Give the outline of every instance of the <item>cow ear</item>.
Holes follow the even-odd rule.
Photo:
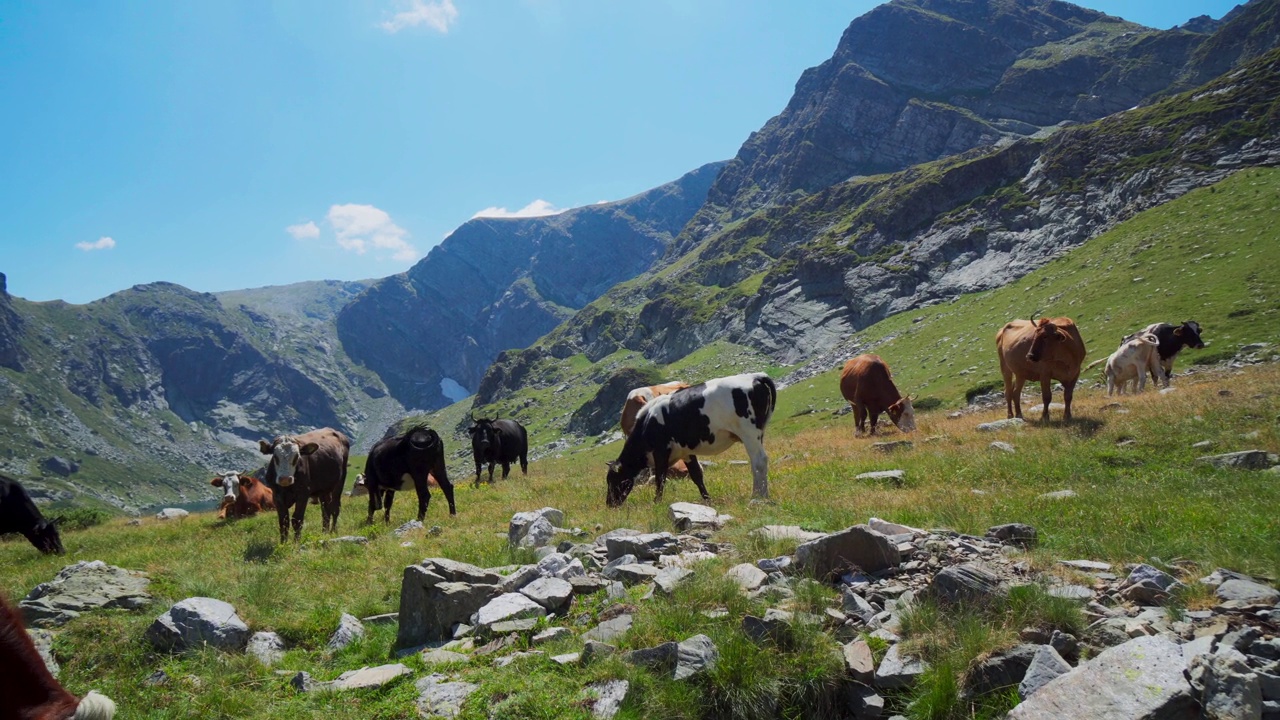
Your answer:
[[[243,488],[247,488],[252,486],[255,481],[253,477],[247,476],[239,476],[239,485]]]
[[[304,445],[299,448],[299,455],[310,455],[318,450],[318,444],[313,442]]]
[[[264,440],[259,440],[259,446],[261,454],[268,455],[272,454],[272,445]]]
[[[1181,337],[1184,333],[1184,327],[1178,327],[1172,332],[1173,336],[1177,337]]]
[[[211,485],[215,487],[223,487],[223,482],[222,477],[218,476],[211,480]]]

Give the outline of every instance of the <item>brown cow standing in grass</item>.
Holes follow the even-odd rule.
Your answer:
[[[887,412],[891,421],[903,432],[913,432],[916,428],[914,414],[910,398],[900,394],[892,380],[889,366],[877,355],[863,354],[849,360],[844,366],[840,379],[841,394],[853,405],[857,433],[866,434],[866,421],[870,416],[870,434],[874,435],[880,413]]]
[[[336,531],[343,488],[347,472],[350,442],[345,435],[331,428],[323,428],[295,436],[278,436],[272,442],[260,441],[261,454],[270,456],[263,479],[266,485],[272,489],[277,512],[282,543],[287,541],[290,523],[289,510],[293,506],[292,526],[295,541],[299,541],[309,500],[319,499],[322,512],[322,527],[327,533]]]
[[[1053,380],[1061,382],[1064,389],[1064,420],[1070,421],[1072,396],[1086,355],[1085,345],[1073,320],[1063,317],[1033,320],[1015,320],[1008,323],[999,331],[996,337],[1008,416],[1022,418],[1021,399],[1022,388],[1027,381],[1039,379],[1041,385],[1043,404],[1042,422],[1048,422]]]
[[[667,383],[651,386],[636,388],[629,392],[625,402],[620,421],[620,425],[625,439],[630,435],[636,423],[636,418],[641,409],[649,402],[658,397],[670,394],[690,386],[686,383],[673,381]],[[678,460],[671,465],[666,475],[677,477],[686,477],[688,473],[687,464],[682,460]]]

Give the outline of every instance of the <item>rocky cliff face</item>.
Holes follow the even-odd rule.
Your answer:
[[[338,334],[347,353],[380,376],[396,399],[411,407],[434,409],[453,402],[443,392],[442,381],[448,378],[473,392],[492,360],[503,350],[526,347],[610,288],[647,270],[665,251],[672,238],[700,206],[721,165],[711,163],[673,182],[626,200],[574,209],[554,216],[523,219],[476,219],[464,224],[406,273],[381,280],[342,310],[338,318]]]
[[[22,367],[21,337],[23,330],[22,319],[12,307],[12,301],[7,292],[7,281],[3,273],[0,273],[0,366],[20,371]]]

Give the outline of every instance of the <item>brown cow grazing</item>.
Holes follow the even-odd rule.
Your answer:
[[[625,402],[621,417],[620,424],[624,438],[628,437],[634,428],[638,414],[645,405],[657,397],[670,394],[690,386],[686,383],[673,381],[657,385],[636,388],[629,392]],[[687,477],[689,473],[686,463],[682,460],[676,460],[668,470],[667,475],[675,477]]]
[[[325,532],[336,531],[343,488],[347,472],[349,453],[349,440],[342,433],[330,428],[323,428],[296,436],[278,436],[270,443],[260,440],[260,452],[272,458],[268,461],[263,481],[273,492],[279,523],[281,542],[288,541],[289,509],[293,507],[292,525],[295,541],[299,541],[309,499],[319,499],[322,510],[322,525]]]
[[[211,481],[211,486],[224,489],[217,517],[221,519],[232,519],[249,517],[261,511],[275,508],[273,490],[253,477],[233,472],[225,472]]]
[[[849,360],[844,366],[840,379],[841,394],[852,404],[856,421],[856,432],[866,434],[866,419],[870,416],[870,434],[874,436],[878,419],[882,412],[887,412],[891,421],[903,432],[913,432],[916,428],[914,414],[910,398],[900,394],[892,380],[889,366],[877,355],[863,354]]]
[[[1064,420],[1070,421],[1072,396],[1086,355],[1085,346],[1075,323],[1070,318],[1060,317],[1030,321],[1015,320],[1008,323],[997,333],[996,340],[1004,386],[1008,417],[1022,418],[1021,391],[1026,381],[1039,379],[1041,385],[1043,404],[1042,422],[1048,422],[1053,380],[1061,382],[1064,389]]]
[[[81,700],[64,689],[51,674],[21,622],[19,612],[0,594],[0,720],[112,720],[117,707],[111,699],[93,690]]]

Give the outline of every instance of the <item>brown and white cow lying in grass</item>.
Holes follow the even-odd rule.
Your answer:
[[[252,477],[234,472],[224,472],[211,480],[211,485],[224,490],[217,515],[219,519],[233,519],[253,516],[261,511],[275,508],[272,490],[264,484]]]
[[[1086,371],[1101,363],[1106,362],[1104,371],[1106,379],[1108,396],[1118,393],[1123,395],[1131,381],[1135,392],[1142,392],[1145,388],[1147,373],[1155,374],[1160,368],[1160,359],[1157,351],[1159,340],[1153,333],[1142,332],[1131,337],[1107,358],[1098,360],[1086,367]]]

